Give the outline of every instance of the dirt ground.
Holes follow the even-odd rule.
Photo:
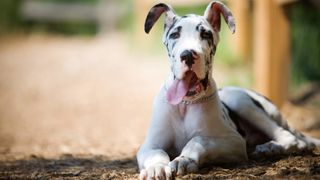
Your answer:
[[[128,158],[113,160],[105,156],[97,155],[78,155],[64,154],[57,158],[52,159],[34,155],[27,156],[18,158],[13,155],[9,156],[2,156],[0,168],[0,177],[4,179],[8,178],[15,179],[138,179],[138,171],[136,162],[134,158]],[[232,165],[226,165],[214,166],[203,168],[198,174],[190,174],[185,176],[177,177],[177,179],[252,179],[263,178],[272,179],[276,178],[305,179],[320,179],[320,151],[315,151],[314,153],[285,157],[279,157],[268,159],[251,160],[247,163]]]
[[[168,64],[165,55],[141,54],[127,44],[124,36],[118,34],[92,38],[80,38],[52,37],[37,35],[0,39],[0,179],[137,179],[138,171],[135,156],[147,130],[151,113],[152,100],[164,79],[168,70]],[[311,153],[251,160],[242,164],[206,166],[199,173],[184,176],[177,179],[246,179],[267,178],[320,179],[320,149]],[[318,91],[301,100],[301,93],[297,95],[294,103],[287,103],[283,109],[284,114],[295,128],[305,131],[314,136],[319,137],[320,117],[318,110],[320,106],[320,92]],[[226,80],[223,75],[227,71],[225,67],[215,66],[214,76],[218,84],[222,84]],[[242,72],[232,72],[232,76],[238,76]]]

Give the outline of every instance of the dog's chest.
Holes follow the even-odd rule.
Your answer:
[[[190,140],[191,139],[196,136],[203,135],[213,135],[209,132],[214,132],[213,130],[214,128],[212,123],[216,117],[209,112],[211,111],[204,111],[204,110],[201,104],[197,105],[189,105],[181,104],[175,108],[173,116],[175,118],[171,118],[171,123],[174,135],[174,138],[172,147],[174,147],[176,151],[181,152],[181,151]]]
[[[176,121],[173,126],[174,132],[174,139],[173,139],[171,148],[170,148],[172,152],[170,152],[170,155],[173,156],[180,154],[182,150],[191,138],[190,132],[188,132],[187,127],[186,129],[185,124],[183,120],[179,120],[181,121]]]
[[[188,121],[186,120],[189,112],[188,110],[188,106],[184,104],[181,104],[176,108],[174,117],[171,123],[173,128],[175,137],[174,144],[175,148],[181,149],[188,141],[192,135],[189,129]]]

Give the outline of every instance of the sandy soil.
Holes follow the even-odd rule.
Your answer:
[[[156,94],[167,73],[168,63],[164,55],[142,54],[136,52],[127,42],[122,35],[111,35],[94,38],[74,38],[38,36],[6,38],[0,39],[0,179],[42,179],[128,179],[137,178],[138,172],[134,155],[142,142],[148,126],[153,96]],[[320,178],[320,150],[313,153],[284,157],[276,157],[265,159],[251,160],[246,163],[235,165],[208,166],[199,173],[180,177],[182,179],[193,179],[232,178],[249,179],[265,177],[275,177],[300,179],[301,178]],[[306,119],[305,112],[315,120],[319,119],[317,112],[320,100],[313,104],[314,111],[309,106],[301,108],[297,105],[288,104],[285,110],[287,115],[303,130],[310,130],[310,123],[302,127],[299,123],[304,124],[301,120]],[[215,78],[219,84],[225,81],[223,67],[215,67]],[[311,128],[317,134],[317,129]]]

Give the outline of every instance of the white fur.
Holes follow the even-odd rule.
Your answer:
[[[230,162],[243,161],[247,159],[246,145],[244,140],[236,130],[234,125],[231,120],[227,120],[222,117],[222,105],[217,96],[209,101],[202,103],[186,105],[182,104],[174,106],[167,103],[165,95],[166,91],[163,87],[155,100],[151,125],[145,140],[138,153],[137,157],[142,178],[153,177],[162,177],[161,173],[166,172],[166,176],[171,176],[168,171],[157,171],[156,168],[166,169],[169,165],[170,169],[178,174],[183,174],[196,171],[200,165],[206,162]],[[170,162],[168,151],[176,151],[178,155],[174,160]],[[214,86],[209,88],[216,88]]]
[[[320,145],[319,140],[306,137],[294,130],[289,128],[285,120],[283,120],[279,111],[274,105],[263,97],[252,91],[240,88],[232,87],[228,87],[218,92],[216,85],[211,73],[212,59],[209,63],[205,63],[205,57],[210,56],[210,49],[207,43],[200,39],[199,34],[196,30],[196,25],[203,21],[203,27],[212,31],[215,46],[219,40],[218,32],[215,32],[211,26],[206,20],[206,15],[213,13],[205,12],[205,17],[193,15],[184,19],[179,19],[173,27],[182,26],[180,38],[176,40],[170,40],[167,35],[174,31],[174,28],[166,28],[163,38],[164,43],[167,47],[171,65],[171,72],[167,80],[156,97],[154,102],[150,128],[147,134],[144,142],[138,151],[137,158],[140,170],[140,179],[171,179],[174,174],[182,175],[188,173],[197,171],[204,163],[227,162],[239,162],[247,160],[246,140],[239,133],[235,124],[230,118],[228,114],[228,108],[244,119],[250,124],[269,137],[271,141],[256,146],[253,155],[271,155],[283,153],[287,154],[313,148],[315,144]],[[177,105],[172,105],[167,102],[166,98],[167,90],[172,84],[175,78],[182,79],[187,69],[186,64],[180,60],[180,54],[185,50],[191,50],[195,50],[199,57],[192,66],[192,69],[196,74],[199,79],[204,79],[207,73],[209,74],[209,87],[195,98],[208,97],[213,94],[210,98],[203,102],[187,104],[181,103]],[[234,31],[234,21],[233,17],[228,17],[228,23],[232,31]],[[169,20],[173,23],[173,18],[180,18],[171,13]],[[258,102],[262,107],[257,106],[254,102]],[[184,100],[191,100],[195,97],[191,97]],[[212,10],[208,7],[206,11]]]

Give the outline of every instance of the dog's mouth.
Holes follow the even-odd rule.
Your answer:
[[[200,93],[201,91],[206,90],[208,83],[208,73],[205,78],[206,79],[201,80],[199,79],[194,71],[190,70],[185,73],[185,75],[183,79],[175,79],[171,86],[169,88],[167,94],[167,99],[169,103],[174,105],[178,104],[182,101],[184,97],[189,97],[194,96]]]

